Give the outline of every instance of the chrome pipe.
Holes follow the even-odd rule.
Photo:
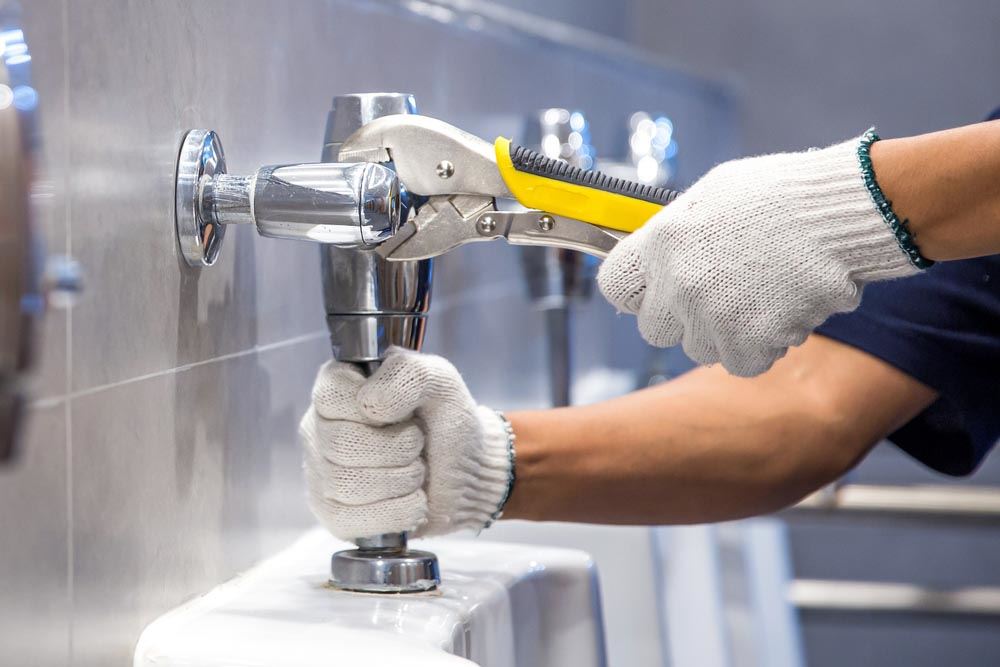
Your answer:
[[[522,267],[529,297],[536,308],[545,312],[545,321],[550,401],[553,407],[569,406],[572,402],[572,318],[573,304],[590,299],[597,263],[594,259],[567,249],[551,247],[524,247],[521,251]],[[594,165],[594,150],[590,144],[588,124],[582,113],[560,108],[541,109],[526,125],[526,136],[533,137],[537,134],[539,150],[547,157],[563,160],[574,166],[590,170]]]
[[[185,137],[178,157],[175,185],[175,223],[181,254],[191,267],[210,266],[217,260],[228,225],[253,224],[261,236],[321,243],[323,293],[333,354],[337,360],[359,365],[367,375],[373,373],[392,345],[418,350],[422,344],[432,276],[432,260],[390,262],[373,251],[378,244],[392,237],[409,214],[392,165],[364,162],[338,163],[340,143],[365,123],[382,115],[416,112],[411,95],[374,93],[336,97],[329,115],[321,163],[265,166],[248,176],[228,175],[221,140],[210,130],[191,130]],[[337,588],[361,592],[402,593],[434,589],[441,579],[435,554],[408,549],[406,534],[358,537],[358,549],[333,554],[330,581]]]
[[[562,407],[571,405],[572,351],[571,325],[572,313],[568,305],[563,305],[546,310],[546,334],[548,351],[550,394],[551,402],[553,407]]]
[[[179,242],[185,260],[192,266],[211,266],[217,259],[227,225],[253,224],[262,237],[310,241],[352,248],[372,248],[395,235],[406,212],[402,209],[398,179],[391,167],[374,163],[315,163],[263,166],[251,175],[232,175],[227,173],[221,142],[213,131],[193,130],[185,137],[178,163],[176,190],[176,223]]]
[[[220,174],[213,177],[203,178],[200,183],[199,208],[200,214],[207,219],[213,219],[223,225],[253,223],[253,204],[254,176],[240,176],[225,174]]]
[[[308,240],[348,247],[373,246],[392,237],[400,226],[399,184],[394,171],[386,166],[372,163],[340,164],[319,163],[262,167],[254,179],[252,218],[259,233],[266,237]]]
[[[333,354],[337,360],[357,364],[367,376],[374,373],[392,345],[419,351],[422,345],[432,281],[432,260],[390,262],[372,250],[349,245],[324,245],[320,251],[324,301]],[[405,593],[427,591],[441,583],[437,559],[433,553],[408,549],[406,533],[356,537],[357,549],[337,552],[331,558],[331,584],[338,588],[365,593]],[[387,115],[416,113],[413,96],[393,92],[337,96],[329,113],[322,155],[324,162],[337,163],[341,143],[356,130],[373,119]],[[402,220],[406,220],[406,206],[398,206]]]

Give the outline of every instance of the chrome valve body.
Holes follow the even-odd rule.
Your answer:
[[[432,260],[389,261],[371,249],[324,245],[321,250],[324,300],[333,353],[336,359],[357,364],[368,374],[373,373],[392,345],[417,350],[422,346],[432,278]],[[331,564],[331,583],[341,589],[374,593],[410,593],[434,589],[440,581],[437,558],[430,552],[408,550],[406,534],[389,534],[357,538],[358,549],[334,553]],[[334,162],[340,159],[340,145],[353,132],[371,120],[387,115],[416,113],[413,97],[395,92],[337,96],[328,117],[322,160]]]

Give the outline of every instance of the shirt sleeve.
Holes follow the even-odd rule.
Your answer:
[[[868,285],[858,310],[834,316],[817,329],[817,333],[855,347],[885,361],[938,392],[941,398],[888,439],[928,466],[949,475],[971,474],[1000,437],[1000,255],[969,260],[941,263],[911,278]]]

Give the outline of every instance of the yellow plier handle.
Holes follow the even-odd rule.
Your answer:
[[[523,147],[512,145],[509,139],[498,137],[494,145],[499,171],[509,190],[522,205],[556,215],[575,219],[602,227],[630,233],[638,229],[652,216],[678,196],[678,191],[643,184],[609,176],[598,171],[584,170]]]

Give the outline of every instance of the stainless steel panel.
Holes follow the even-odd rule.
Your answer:
[[[174,199],[168,176],[184,131],[193,126],[212,126],[240,150],[231,157],[228,168],[236,174],[276,160],[314,160],[329,96],[329,85],[317,85],[315,67],[291,67],[292,62],[309,62],[336,41],[328,23],[315,21],[314,13],[263,2],[249,3],[224,2],[177,5],[144,0],[127,4],[106,0],[69,6],[73,57],[69,59],[70,115],[73,120],[71,205],[73,245],[88,274],[88,293],[74,311],[74,348],[84,350],[113,350],[113,354],[74,354],[74,388],[83,389],[169,368],[323,328],[315,250],[306,245],[256,239],[253,229],[233,229],[222,261],[211,271],[195,272],[182,265],[170,229]],[[210,35],[228,47],[206,54],[201,47]],[[263,63],[258,76],[249,76],[249,63]],[[156,82],[150,88],[136,82]]]
[[[0,663],[7,665],[30,665],[60,667],[69,663],[70,615],[70,595],[68,579],[68,515],[65,405],[59,403],[43,408],[35,408],[28,412],[21,455],[11,466],[0,468]]]
[[[583,71],[579,54],[562,47],[540,62],[533,51],[440,24],[404,19],[387,21],[382,9],[359,9],[346,3],[280,5],[260,1],[201,3],[196,10],[145,0],[122,5],[109,0],[70,4],[68,20],[75,40],[70,60],[73,182],[71,197],[74,252],[88,271],[88,293],[74,314],[74,342],[82,349],[113,348],[115,355],[74,355],[74,388],[82,389],[226,353],[323,327],[310,295],[289,298],[288,284],[271,277],[293,273],[303,292],[316,284],[316,267],[300,245],[251,238],[251,230],[233,229],[232,249],[213,271],[199,274],[180,269],[169,227],[172,204],[169,175],[183,131],[193,126],[211,126],[241,151],[230,151],[230,172],[244,174],[263,162],[312,160],[332,93],[361,89],[407,89],[422,98],[425,112],[452,117],[470,113],[523,111],[560,100],[601,110],[651,97],[680,102],[679,117],[707,125],[715,120],[695,94],[657,91],[660,82],[651,80],[645,89],[621,78],[621,71],[597,66]],[[382,62],[421,62],[403,72],[354,57],[369,50],[371,34],[381,35]],[[207,68],[200,49],[209,37],[226,46],[213,51]],[[156,81],[150,91],[136,81]],[[248,62],[260,68],[249,76]]]
[[[145,624],[169,608],[243,570],[313,522],[305,503],[296,427],[307,402],[316,367],[329,353],[325,336],[317,335],[303,342],[247,354],[117,386],[75,399],[72,406],[74,539],[74,665],[127,664],[134,641]]]

